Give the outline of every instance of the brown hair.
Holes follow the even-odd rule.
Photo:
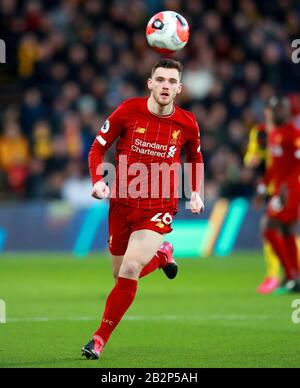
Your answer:
[[[178,70],[179,74],[180,78],[181,77],[183,70],[183,65],[178,61],[171,59],[162,59],[154,65],[151,72],[151,78],[157,68],[176,69]]]

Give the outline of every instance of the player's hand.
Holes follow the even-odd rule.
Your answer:
[[[284,206],[282,202],[282,200],[279,195],[274,195],[270,201],[269,206],[269,207],[272,211],[273,212],[277,213],[281,212],[284,208]]]
[[[204,211],[204,204],[198,192],[192,192],[191,196],[190,205],[191,210],[193,214],[199,214]]]
[[[99,200],[106,199],[109,197],[110,193],[109,187],[102,181],[99,181],[94,184],[92,193],[92,197]]]
[[[287,204],[289,192],[288,194],[288,188],[284,185],[283,184],[280,188],[279,192],[278,194],[273,196],[271,200],[269,205],[272,211],[277,213],[283,211],[283,210]]]

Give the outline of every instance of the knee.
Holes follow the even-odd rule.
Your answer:
[[[142,264],[136,261],[130,260],[131,261],[124,262],[121,267],[120,271],[119,276],[125,277],[130,279],[132,278],[133,279],[138,277],[140,272],[142,268]]]

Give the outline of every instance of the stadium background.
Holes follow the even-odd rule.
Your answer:
[[[0,66],[1,88],[0,92],[1,122],[0,155],[1,242],[0,249],[42,249],[38,242],[49,237],[54,213],[61,224],[66,216],[65,242],[63,246],[54,238],[47,247],[54,249],[74,249],[76,238],[89,215],[76,209],[92,206],[87,165],[88,152],[97,131],[109,113],[124,99],[147,93],[145,81],[153,64],[160,57],[147,46],[144,34],[145,24],[151,15],[162,9],[172,9],[183,13],[188,19],[191,26],[191,39],[186,49],[174,56],[185,63],[185,90],[178,100],[179,104],[195,113],[202,130],[202,144],[206,168],[206,202],[210,204],[221,198],[233,199],[239,197],[250,199],[254,193],[256,181],[255,173],[242,165],[251,126],[262,120],[265,100],[277,91],[288,93],[298,99],[300,67],[291,62],[291,43],[299,34],[299,6],[296,1],[218,1],[208,2],[195,0],[181,1],[113,1],[109,3],[95,0],[81,1],[45,1],[31,0],[24,2],[2,0],[0,10],[1,37],[7,45],[7,66]],[[42,222],[44,228],[37,227],[34,240],[25,237],[23,247],[14,220],[18,219],[18,225],[28,221],[27,208],[33,225]],[[71,209],[50,205],[49,201],[62,201],[71,205]],[[255,236],[252,247],[259,248],[259,239]],[[70,241],[70,222],[73,226],[73,242]],[[113,148],[107,157],[112,160]],[[254,215],[250,218],[254,222],[259,219]],[[211,213],[207,212],[204,218],[209,219]],[[238,217],[236,229],[241,221]],[[242,206],[241,213],[246,211]]]
[[[282,353],[288,366],[299,366],[300,355],[292,352],[299,347],[297,328],[291,328],[288,316],[291,300],[263,302],[253,296],[256,286],[263,275],[263,265],[259,232],[260,213],[254,210],[251,203],[257,181],[255,173],[243,165],[243,156],[247,146],[250,127],[262,120],[265,101],[276,92],[289,94],[294,102],[295,123],[299,123],[300,103],[300,65],[293,64],[291,42],[300,37],[300,6],[297,0],[225,0],[206,1],[196,0],[124,0],[120,1],[76,0],[0,0],[0,38],[6,42],[7,64],[0,64],[0,252],[0,297],[7,301],[12,325],[25,321],[20,342],[28,349],[26,355],[20,347],[18,354],[22,366],[83,366],[72,361],[71,357],[86,340],[86,335],[95,326],[96,318],[79,321],[77,330],[70,316],[68,323],[55,320],[55,315],[87,315],[99,310],[99,301],[89,299],[99,291],[98,275],[101,279],[103,301],[111,282],[107,255],[98,253],[105,250],[107,237],[107,204],[94,201],[90,196],[91,185],[87,167],[87,155],[96,133],[108,115],[124,99],[147,93],[145,81],[153,64],[160,56],[147,46],[144,33],[146,22],[155,12],[165,9],[181,12],[190,22],[191,38],[186,49],[174,56],[185,64],[184,90],[177,103],[194,112],[200,125],[206,170],[206,212],[201,218],[190,217],[182,202],[173,237],[177,257],[196,258],[209,255],[226,256],[236,250],[251,250],[250,254],[233,254],[223,262],[212,260],[182,261],[181,292],[176,293],[169,285],[161,286],[155,274],[152,281],[158,292],[164,293],[166,287],[176,299],[176,306],[166,299],[174,314],[189,316],[196,306],[205,335],[200,345],[197,341],[199,330],[191,320],[189,350],[176,360],[163,360],[165,352],[175,354],[177,349],[162,342],[156,346],[167,346],[153,357],[152,342],[143,354],[145,366],[179,366],[217,365],[282,366]],[[33,361],[42,347],[45,330],[38,322],[49,322],[53,321],[47,328],[48,342],[56,343],[57,331],[69,329],[60,346],[75,338],[79,341],[67,353],[52,346],[35,365]],[[0,365],[15,366],[15,353],[14,326],[6,325],[0,352],[5,347],[6,359],[0,357]],[[136,366],[135,360],[117,346],[115,351],[104,366]],[[79,267],[70,264],[69,258],[86,256],[93,250],[97,251]],[[124,323],[129,336],[138,336],[138,322],[133,328],[130,319]],[[175,336],[167,320],[159,323],[159,332]],[[163,307],[154,306],[148,297],[148,313],[167,313]],[[186,345],[183,333],[178,340],[178,345],[184,350]],[[150,295],[150,284],[146,278],[143,292]],[[218,341],[218,357],[215,356],[216,346],[210,334]],[[258,341],[264,345],[259,358]],[[132,346],[116,334],[123,345]],[[143,311],[138,303],[133,313]],[[112,160],[113,148],[106,157]],[[151,327],[157,327],[154,316]],[[245,319],[245,299],[248,309]],[[182,328],[179,320],[175,329]],[[32,343],[32,329],[36,335]],[[213,331],[204,328],[206,323]],[[204,347],[205,356],[199,351]]]

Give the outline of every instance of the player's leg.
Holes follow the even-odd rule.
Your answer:
[[[293,276],[292,275],[290,267],[286,257],[286,253],[285,246],[281,231],[282,227],[281,223],[277,220],[268,216],[265,216],[262,221],[261,226],[262,234],[264,241],[270,243],[275,252],[279,259],[285,271],[285,277],[287,280],[291,280]]]
[[[168,242],[164,242],[157,252],[153,258],[148,264],[144,266],[141,272],[139,277],[141,278],[146,276],[153,272],[157,269],[162,269],[168,279],[173,279],[176,277],[178,270],[178,265],[175,261],[173,257],[173,253],[174,249],[172,245]]]
[[[119,272],[123,259],[125,252],[126,252],[130,235],[127,218],[127,213],[128,209],[121,204],[113,201],[111,204],[109,214],[109,251],[111,256],[112,264],[112,274],[116,282]]]
[[[139,230],[132,233],[129,241],[127,251],[126,251],[122,265],[120,269],[120,276],[125,277],[131,279],[137,280],[142,270],[153,258],[157,252],[161,247],[163,243],[164,236],[161,234],[151,230]]]
[[[258,294],[270,294],[280,286],[280,261],[274,251],[270,243],[264,241],[263,248],[264,255],[266,266],[266,276],[264,280],[257,289]]]
[[[298,252],[296,238],[296,234],[293,227],[298,218],[299,210],[299,194],[290,189],[287,196],[284,201],[281,198],[275,197],[271,200],[268,210],[269,220],[270,220],[269,229],[266,233],[274,248],[279,257],[279,258],[285,269],[286,277],[286,281],[283,288],[278,292],[282,294],[282,290],[291,291],[299,291],[300,287],[299,282],[300,272],[298,260]],[[271,228],[275,226],[280,233],[275,233]]]
[[[291,291],[300,291],[300,276],[299,255],[297,243],[296,224],[283,224],[282,229],[282,233],[285,246],[287,261],[289,264],[291,273],[295,284],[290,283],[287,287],[291,289]]]
[[[110,252],[113,258],[113,273],[116,280],[116,286],[107,300],[105,312],[107,307],[111,305],[111,301],[121,288],[131,289],[127,294],[130,298],[135,296],[136,288],[136,283],[121,277],[118,279],[121,266],[124,261],[124,254],[129,245],[129,227],[136,232],[132,234],[130,239],[131,245],[131,251],[135,241],[134,237],[136,234],[140,238],[141,231],[137,232],[137,230],[142,229],[157,237],[158,241],[157,244],[158,250],[155,252],[155,245],[151,239],[147,237],[146,247],[152,247],[150,254],[152,254],[152,259],[148,254],[146,262],[142,262],[141,265],[139,276],[145,276],[158,268],[162,268],[168,278],[172,279],[176,276],[178,267],[172,256],[173,251],[173,247],[168,243],[161,244],[163,240],[163,235],[172,231],[171,225],[173,218],[169,212],[163,218],[164,223],[155,221],[152,222],[153,214],[146,214],[143,212],[127,208],[117,203],[113,203],[110,209],[110,215],[109,219],[110,229]],[[98,330],[91,341],[82,349],[82,353],[88,358],[98,358],[106,342],[99,336]],[[140,259],[140,252],[143,252],[143,258],[146,251],[144,247],[139,246],[136,254]],[[152,228],[157,228],[157,232],[155,230],[151,232]],[[113,323],[108,320],[108,324]],[[122,298],[119,298],[120,303]]]
[[[159,234],[164,235],[172,232],[172,224],[174,216],[174,213],[165,212],[163,211],[159,212],[151,210],[145,212],[145,211],[136,210],[136,212],[131,215],[132,225],[132,231],[145,230],[151,230]],[[157,269],[162,269],[165,274],[169,279],[173,279],[176,277],[178,270],[178,266],[173,257],[173,246],[168,242],[164,242],[155,255],[143,268],[140,274],[140,278],[145,277]]]
[[[282,233],[284,240],[286,248],[286,252],[291,268],[291,270],[295,279],[300,277],[299,255],[297,243],[297,234],[296,227],[298,220],[298,216],[300,213],[300,207],[299,200],[300,192],[289,190],[288,195],[285,206],[283,210],[279,215],[280,219],[282,222]]]
[[[276,279],[280,279],[280,261],[271,245],[268,243],[264,245],[264,249],[263,247],[266,265],[266,271],[267,277]]]
[[[152,259],[142,270],[140,274],[139,278],[143,278],[153,272],[157,269],[162,269],[165,274],[169,279],[173,279],[176,277],[178,270],[178,266],[173,257],[173,246],[168,242],[164,242]],[[113,276],[116,282],[119,275],[120,268],[123,261],[124,256],[116,256],[112,255],[112,270]]]
[[[132,233],[130,237],[127,249],[123,259],[116,284],[107,299],[103,317],[99,329],[96,331],[92,340],[92,354],[91,358],[98,358],[113,331],[116,327],[134,300],[137,290],[138,279],[143,267],[148,264],[163,243],[163,235],[150,230],[141,230]],[[88,356],[84,351],[86,347],[83,350],[83,355]]]
[[[109,218],[109,249],[112,259],[112,269],[113,275],[115,279],[115,283],[117,283],[118,276],[119,272],[123,259],[125,253],[127,248],[130,235],[128,227],[127,218],[127,208],[118,202],[112,201],[110,205]],[[102,340],[98,336],[94,336],[89,343],[82,348],[82,355],[89,359],[97,359],[102,351],[104,344]]]
[[[124,255],[119,256],[117,255],[111,255],[112,263],[112,271],[115,282],[116,282],[119,275],[120,268],[123,261]]]
[[[275,253],[278,257],[281,263],[286,271],[286,264],[284,260],[285,256],[283,241],[281,233],[281,225],[279,221],[273,219],[266,215],[262,220],[261,225],[261,231],[263,238],[265,244],[269,244]],[[286,272],[286,276],[288,276],[287,274]]]

